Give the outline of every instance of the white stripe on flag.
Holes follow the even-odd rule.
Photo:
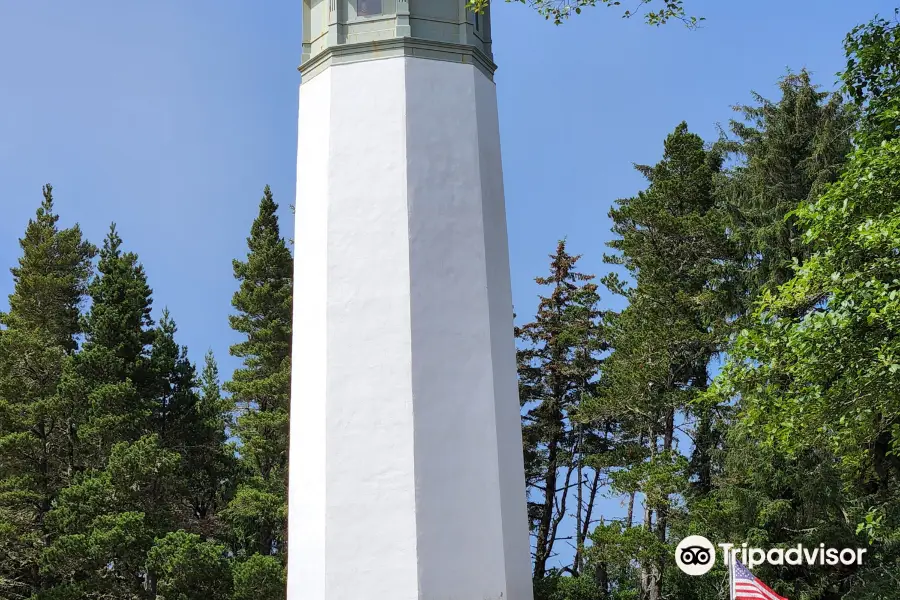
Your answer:
[[[738,599],[745,598],[760,598],[764,600],[781,600],[782,597],[771,592],[754,581],[741,580],[737,580],[735,585],[736,589],[736,596]]]

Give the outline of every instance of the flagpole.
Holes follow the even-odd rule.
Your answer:
[[[735,590],[734,571],[735,565],[734,556],[729,554],[731,552],[726,551],[728,567],[729,575],[729,600],[735,600]]]

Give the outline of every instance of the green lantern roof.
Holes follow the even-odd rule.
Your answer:
[[[492,61],[489,9],[482,14],[476,14],[466,8],[466,0],[304,0],[303,15],[303,47],[300,71],[308,78],[331,64],[369,60],[401,55],[474,63],[491,76],[495,68]]]

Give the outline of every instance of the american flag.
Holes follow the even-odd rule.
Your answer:
[[[748,568],[739,561],[734,558],[733,576],[732,583],[733,587],[732,592],[732,600],[789,600],[779,595],[752,574]]]

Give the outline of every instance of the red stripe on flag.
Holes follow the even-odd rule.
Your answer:
[[[780,596],[763,583],[757,579],[753,581],[739,580],[735,581],[735,600],[788,600],[787,598]]]

